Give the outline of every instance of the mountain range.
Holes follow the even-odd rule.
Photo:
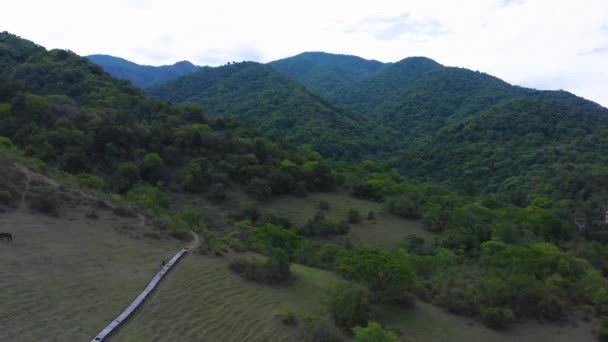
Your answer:
[[[355,56],[330,54],[321,52],[307,52],[265,64],[247,62],[205,68],[145,89],[146,93],[174,102],[200,104],[210,112],[218,114],[235,114],[267,133],[295,144],[310,144],[327,157],[341,159],[375,159],[412,177],[453,183],[471,193],[499,193],[503,198],[516,203],[542,203],[547,198],[556,199],[608,200],[598,187],[608,176],[605,166],[608,161],[599,151],[608,146],[605,133],[608,126],[608,110],[593,102],[564,91],[545,91],[515,86],[487,74],[462,68],[447,67],[427,57],[409,57],[394,63],[384,63]]]

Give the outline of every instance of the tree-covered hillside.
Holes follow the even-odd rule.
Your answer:
[[[333,105],[326,100],[310,92],[304,87],[268,66],[253,62],[241,62],[213,68],[206,67],[199,71],[148,89],[149,94],[178,103],[195,103],[201,105],[210,112],[216,114],[236,114],[246,122],[253,124],[261,131],[294,144],[308,144],[326,156],[339,159],[356,159],[376,152],[381,153],[391,149],[391,135],[380,126],[373,125],[364,118]]]
[[[595,217],[599,218],[608,200],[608,157],[603,153],[608,147],[608,110],[599,107],[591,109],[573,106],[563,103],[528,97],[507,101],[446,127],[430,140],[416,147],[413,152],[400,157],[401,168],[419,176],[431,177],[445,181],[452,180],[461,180],[477,191],[500,194],[504,199],[521,206],[532,204],[547,207],[563,205],[563,200],[572,200],[580,204],[588,203],[595,212]]]
[[[37,158],[57,168],[75,175],[85,183],[99,189],[125,193],[135,192],[134,196],[153,197],[164,192],[169,183],[175,189],[221,197],[224,190],[233,183],[241,184],[256,197],[267,197],[274,193],[304,192],[308,189],[334,188],[338,182],[337,174],[330,169],[317,153],[309,149],[287,150],[277,143],[267,140],[253,128],[245,125],[236,118],[209,118],[200,107],[193,105],[174,105],[147,96],[127,81],[113,78],[98,65],[66,50],[49,50],[3,31],[0,36],[0,136],[11,139],[3,144],[10,146],[12,141],[29,156]]]
[[[156,66],[140,65],[124,59],[108,55],[97,54],[87,56],[88,59],[102,66],[106,72],[117,78],[124,78],[129,80],[138,87],[143,88],[162,83],[176,78],[183,75],[192,73],[200,68],[187,61],[181,61],[171,65]]]
[[[367,60],[357,56],[332,54],[321,52],[305,52],[292,57],[274,61],[269,63],[271,67],[283,73],[319,94],[324,94],[325,97],[332,100],[332,96],[328,95],[347,87],[351,84],[382,68],[384,63],[374,60]]]

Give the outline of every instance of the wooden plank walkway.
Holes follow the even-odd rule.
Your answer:
[[[103,341],[116,328],[133,313],[146,298],[150,292],[152,292],[163,277],[171,268],[189,249],[181,249],[152,279],[145,288],[122,313],[113,320],[94,337],[90,342],[96,342]]]

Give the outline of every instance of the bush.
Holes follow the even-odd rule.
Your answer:
[[[328,211],[330,208],[330,206],[328,202],[324,200],[321,200],[319,203],[319,209],[324,211]]]
[[[318,211],[313,219],[308,220],[306,224],[300,229],[300,234],[307,236],[321,236],[340,235],[348,233],[351,227],[345,222],[334,223],[326,221],[325,217],[322,211]]]
[[[374,221],[375,219],[375,213],[374,211],[370,211],[369,210],[367,219],[371,221]]]
[[[263,201],[269,198],[272,194],[272,190],[268,181],[255,177],[249,183],[247,187],[247,192],[255,197],[258,201]]]
[[[102,190],[106,185],[106,181],[102,178],[91,174],[85,173],[81,173],[76,176],[77,181],[80,185],[89,188],[97,190]]]
[[[238,258],[230,263],[230,268],[243,277],[250,280],[263,283],[272,284],[277,284],[284,283],[292,277],[289,268],[289,264],[286,260],[280,256],[274,255],[264,263],[248,258]]]
[[[366,327],[359,326],[352,329],[354,334],[354,342],[398,342],[398,336],[392,331],[388,331],[384,330],[380,324],[371,320]]]
[[[346,341],[342,333],[338,327],[334,323],[330,318],[326,318],[319,319],[313,320],[309,323],[307,328],[311,336],[311,341],[316,342],[339,342]]]
[[[404,218],[413,219],[419,219],[421,216],[419,200],[411,195],[408,196],[404,195],[400,195],[402,196],[392,197],[387,200],[386,206],[389,212],[393,214]]]
[[[289,311],[280,315],[279,314],[279,318],[284,325],[290,326],[294,326],[298,324],[298,321],[296,315],[291,311]]]
[[[85,215],[86,218],[93,219],[98,219],[99,217],[98,213],[94,210],[89,210]]]
[[[210,199],[217,201],[222,201],[226,199],[226,187],[224,184],[220,183],[214,183],[209,189],[209,193],[208,195]]]
[[[162,190],[154,186],[148,185],[138,185],[127,192],[127,199],[131,201],[144,208],[154,210],[158,210],[165,209],[169,207],[169,201],[166,193]]]
[[[59,209],[60,207],[59,202],[59,198],[54,190],[44,190],[41,192],[36,194],[32,194],[29,200],[29,207],[34,211],[54,216],[59,216]]]
[[[348,282],[341,282],[330,290],[328,303],[329,307],[329,311],[332,315],[337,325],[346,328],[351,328],[355,326],[365,324],[368,320],[370,311],[369,294],[367,288],[357,284]]]
[[[503,329],[505,328],[514,321],[514,314],[510,309],[497,307],[490,307],[488,308],[482,308],[480,313],[483,324],[493,329]]]
[[[354,209],[350,209],[348,213],[348,222],[352,224],[355,224],[360,222],[360,212]]]
[[[114,215],[122,217],[128,217],[130,218],[135,217],[137,216],[135,212],[134,211],[124,207],[118,206],[119,207],[115,207],[112,212],[113,212]]]
[[[602,316],[599,320],[599,326],[600,324],[598,335],[600,341],[604,342],[608,342],[608,316]]]

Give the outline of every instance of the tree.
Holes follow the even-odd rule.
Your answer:
[[[272,193],[272,190],[270,186],[268,181],[255,177],[249,183],[247,187],[247,191],[260,201],[268,199]]]
[[[329,297],[328,302],[329,310],[333,317],[337,325],[347,328],[351,328],[355,326],[364,324],[368,320],[370,312],[370,307],[368,290],[364,286],[349,282],[341,282],[329,291]]]
[[[153,184],[162,179],[162,174],[164,167],[164,163],[161,157],[156,153],[149,153],[145,155],[145,156],[140,165],[140,169],[142,178],[147,181]]]
[[[352,329],[354,333],[354,342],[398,342],[398,336],[392,331],[388,331],[384,330],[380,324],[371,320],[365,327],[358,326]]]

